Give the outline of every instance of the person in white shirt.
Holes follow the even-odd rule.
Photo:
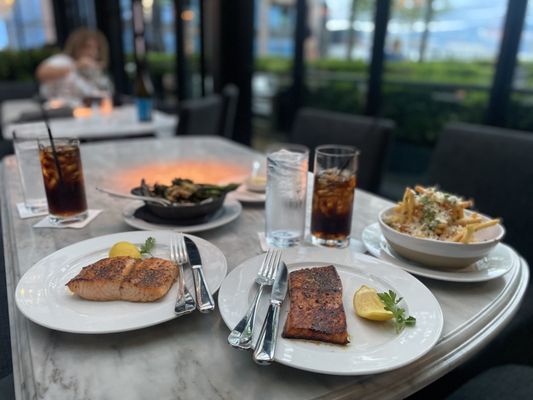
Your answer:
[[[81,28],[72,33],[68,38],[63,53],[54,55],[43,61],[36,70],[36,76],[40,83],[40,92],[45,99],[58,98],[82,101],[84,98],[99,97],[103,91],[111,91],[111,83],[105,73],[108,62],[108,44],[102,32]]]

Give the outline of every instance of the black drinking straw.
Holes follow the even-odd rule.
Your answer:
[[[62,173],[58,157],[56,150],[54,141],[49,123],[49,121],[48,116],[45,109],[44,108],[43,103],[40,103],[41,112],[43,117],[44,122],[47,130],[49,139],[51,144],[52,151],[54,159],[58,173],[60,181],[61,183],[63,180]]]

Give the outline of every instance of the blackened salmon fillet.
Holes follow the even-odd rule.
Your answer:
[[[101,301],[122,300],[137,302],[152,302],[165,296],[176,279],[178,272],[177,266],[168,260],[157,258],[150,258],[139,260],[129,257],[114,257],[103,259],[83,268],[80,273],[66,284],[72,292],[87,300]]]
[[[289,289],[290,307],[283,333],[283,337],[322,341],[331,343],[344,345],[349,342],[347,329],[346,318],[342,300],[342,283],[334,265],[329,266],[300,269],[289,274]]]

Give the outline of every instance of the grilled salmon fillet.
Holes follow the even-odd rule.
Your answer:
[[[121,299],[129,301],[142,302],[149,302],[154,301],[164,296],[168,291],[177,277],[178,271],[175,265],[168,260],[157,258],[149,258],[136,263],[130,274],[126,277],[121,286]]]
[[[131,257],[114,257],[103,259],[83,268],[80,273],[66,284],[72,292],[85,299],[99,301],[122,300],[138,302],[151,302],[163,297],[168,291],[176,279],[178,272],[177,267],[170,261],[158,258],[151,258],[140,261]]]
[[[137,260],[131,257],[114,257],[100,260],[95,263],[83,268],[80,273],[66,284],[71,291],[88,300],[104,301],[109,300],[117,300],[121,299],[120,288],[123,281],[130,273],[137,261]]]
[[[301,269],[290,273],[289,278],[289,289],[290,307],[282,337],[314,340],[344,345],[349,342],[347,329],[346,318],[342,300],[342,283],[334,266],[330,266]]]

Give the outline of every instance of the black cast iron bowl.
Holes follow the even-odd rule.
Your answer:
[[[225,193],[220,196],[215,198],[210,201],[202,203],[188,205],[188,204],[180,205],[182,204],[177,204],[169,206],[164,206],[157,203],[145,202],[146,206],[150,212],[162,218],[179,221],[195,220],[208,217],[222,208],[225,198]],[[144,195],[140,187],[136,187],[131,190],[131,193],[135,195]]]

